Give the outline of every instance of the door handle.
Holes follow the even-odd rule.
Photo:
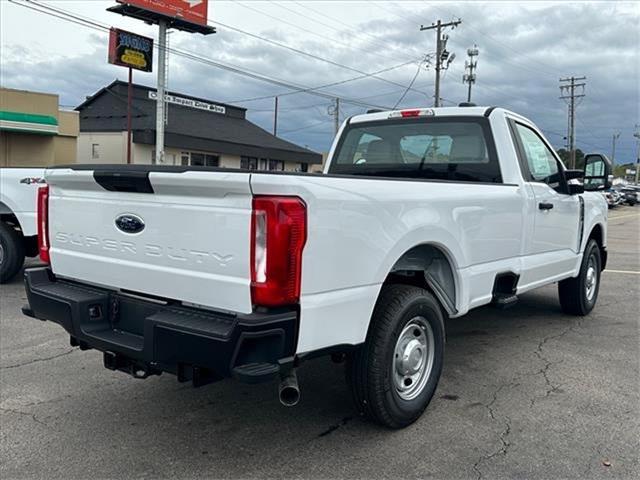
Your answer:
[[[554,205],[551,203],[542,202],[538,205],[540,210],[549,210],[553,209]]]

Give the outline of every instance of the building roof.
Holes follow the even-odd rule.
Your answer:
[[[167,103],[168,111],[168,120],[165,130],[165,145],[169,147],[198,150],[304,163],[319,164],[322,160],[321,155],[275,136],[246,119],[246,109],[210,100],[174,92],[167,92],[173,99]],[[117,80],[88,98],[75,109],[80,112],[80,132],[109,132],[126,130],[127,104],[127,83]],[[155,144],[155,132],[156,102],[154,98],[156,90],[145,86],[133,84],[132,119],[133,143]]]

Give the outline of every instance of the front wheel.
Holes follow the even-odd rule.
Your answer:
[[[0,283],[4,283],[9,281],[18,273],[24,262],[25,256],[20,234],[12,227],[4,222],[0,222]]]
[[[367,417],[378,423],[391,428],[401,428],[409,425],[419,418],[433,397],[442,371],[445,339],[443,315],[438,301],[427,291],[418,287],[403,285],[390,285],[383,288],[375,308],[365,344],[347,362],[347,378],[356,405]]]
[[[579,273],[577,277],[564,280],[559,282],[558,287],[559,299],[563,312],[568,314],[582,316],[587,315],[594,307],[596,303],[599,291],[601,271],[601,259],[599,246],[595,240],[591,239],[586,245]]]

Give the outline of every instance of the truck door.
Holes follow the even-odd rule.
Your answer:
[[[530,264],[524,266],[535,269],[542,278],[547,278],[573,269],[578,249],[580,210],[580,200],[578,195],[569,195],[562,171],[563,167],[551,148],[540,134],[529,126],[516,121],[511,121],[524,175],[533,194],[532,210],[534,218],[533,232],[526,249],[526,260]]]

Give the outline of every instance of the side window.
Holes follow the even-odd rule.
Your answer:
[[[534,181],[544,182],[555,188],[551,183],[558,183],[559,179],[559,168],[558,163],[554,155],[536,132],[527,127],[520,124],[516,124],[516,129],[522,145],[528,166]]]

